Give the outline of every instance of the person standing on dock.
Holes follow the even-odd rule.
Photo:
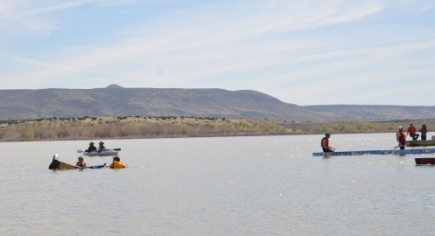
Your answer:
[[[334,148],[329,146],[329,142],[330,134],[328,133],[326,133],[324,138],[322,138],[321,142],[321,146],[323,150],[323,152],[333,152],[334,150]]]
[[[421,129],[419,130],[421,134],[421,140],[426,140],[427,128],[425,124],[423,124]]]
[[[396,133],[396,140],[398,141],[400,149],[403,150],[404,150],[406,145],[407,145],[406,138],[405,134],[403,132],[403,128],[404,127],[400,126],[399,125],[398,130]]]
[[[419,136],[419,134],[416,134],[416,129],[411,122],[410,125],[408,128],[406,136],[407,138],[408,134],[409,134],[409,135],[412,139],[413,140],[417,140]]]

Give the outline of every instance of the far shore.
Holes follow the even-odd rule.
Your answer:
[[[192,117],[153,117],[126,116],[122,117],[112,117],[52,118],[28,120],[0,121],[0,142],[18,141],[76,140],[121,139],[179,138],[190,137],[212,137],[245,136],[290,135],[322,134],[326,133],[339,134],[364,133],[395,133],[399,125],[404,127],[405,133],[409,124],[413,123],[418,131],[424,123],[431,133],[431,127],[435,127],[435,119],[417,120],[406,120],[371,122],[351,121],[333,121],[325,123],[320,123],[305,121],[272,120],[266,119],[260,120],[241,118]]]

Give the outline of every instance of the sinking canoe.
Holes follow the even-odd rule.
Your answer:
[[[435,157],[430,157],[426,158],[415,158],[415,161],[417,165],[435,165]]]
[[[370,150],[354,151],[332,152],[315,152],[314,151],[313,156],[344,156],[365,155],[396,155],[417,154],[430,154],[435,153],[435,148],[426,148],[424,149],[408,149],[402,150],[398,149],[388,150]]]
[[[61,170],[76,169],[76,166],[63,162],[60,161],[53,158],[53,159],[50,165],[49,164],[49,169],[54,170]]]
[[[103,165],[99,164],[85,167],[79,167],[63,162],[53,158],[53,159],[50,165],[49,164],[49,169],[54,170],[63,170],[78,169],[82,169],[86,168],[93,169],[97,169],[105,167],[105,165]]]
[[[410,147],[425,146],[435,146],[435,140],[417,140],[413,141],[406,141],[410,144],[406,145]]]

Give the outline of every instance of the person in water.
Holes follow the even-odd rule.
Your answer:
[[[422,124],[422,128],[418,131],[421,133],[421,140],[426,140],[427,128],[425,124],[423,126]]]
[[[95,147],[93,142],[91,141],[89,144],[89,146],[87,150],[86,151],[86,152],[90,152],[97,151],[97,148]]]
[[[399,144],[399,148],[402,150],[404,150],[406,145],[409,144],[406,141],[406,137],[404,133],[403,132],[403,128],[404,127],[400,126],[399,125],[398,130],[396,133],[396,139]]]
[[[100,140],[99,145],[97,152],[101,152],[107,150],[104,145],[104,143],[105,142],[101,141]]]
[[[127,166],[125,165],[121,162],[119,157],[117,156],[116,155],[113,159],[113,163],[108,167],[116,169],[119,168],[124,168]]]
[[[407,138],[408,134],[409,134],[409,135],[412,139],[413,140],[417,140],[419,136],[419,134],[416,134],[416,129],[411,122],[410,125],[408,128],[406,136]]]
[[[322,138],[321,142],[321,146],[323,150],[323,152],[333,152],[334,150],[334,148],[329,146],[329,142],[330,134],[328,133],[326,133],[324,138]]]
[[[76,167],[85,168],[86,167],[86,163],[84,162],[84,158],[82,157],[78,157],[78,162],[76,163]]]

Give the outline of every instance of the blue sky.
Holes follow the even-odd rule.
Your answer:
[[[111,84],[139,88],[220,88],[230,90],[255,90],[275,97],[285,102],[300,105],[314,105],[337,104],[435,106],[435,0],[330,0],[326,1],[312,0],[246,0],[219,1],[195,0],[29,0],[0,0],[0,89],[80,88],[85,89],[106,87]]]

